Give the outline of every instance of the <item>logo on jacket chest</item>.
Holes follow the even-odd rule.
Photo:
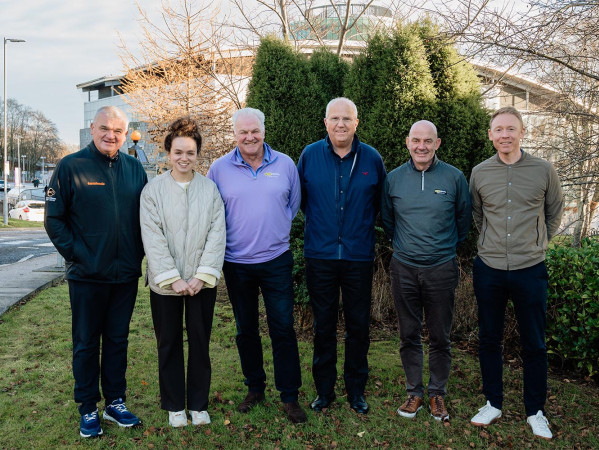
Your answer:
[[[89,186],[105,186],[106,183],[104,182],[92,181],[88,181],[87,184]]]

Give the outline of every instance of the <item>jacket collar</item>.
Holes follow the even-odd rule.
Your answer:
[[[348,155],[353,154],[357,154],[359,151],[360,145],[360,141],[357,134],[354,134],[354,135],[352,143],[352,148],[348,154]],[[326,145],[329,150],[333,155],[337,155],[334,150],[333,145],[328,134],[325,138]]]
[[[435,170],[440,160],[438,158],[436,154],[435,153],[433,160],[431,164],[428,168],[423,171],[425,172],[429,172]],[[414,170],[418,172],[422,172],[422,171],[416,168],[413,162],[412,157],[408,162],[409,166]]]
[[[264,149],[264,155],[262,165],[266,165],[272,162],[277,159],[277,155],[275,151],[265,142],[263,145]],[[244,166],[248,165],[244,160],[241,154],[238,145],[230,154],[230,160],[236,165],[240,165]]]
[[[95,145],[93,141],[89,144],[89,146],[90,152],[96,157],[100,159],[105,162],[110,163],[110,162],[115,163],[119,160],[120,153],[120,149],[114,157],[110,157],[100,152]]]

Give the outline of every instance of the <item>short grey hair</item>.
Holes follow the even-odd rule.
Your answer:
[[[345,97],[338,97],[333,99],[327,104],[325,113],[325,117],[328,118],[330,109],[332,105],[338,102],[344,102],[348,104],[352,109],[356,118],[358,118],[358,113],[357,108],[354,102],[351,100]]]
[[[265,116],[263,112],[257,109],[253,108],[246,107],[238,110],[233,114],[232,119],[233,131],[236,132],[236,125],[238,120],[242,117],[251,116],[259,120],[260,125],[260,129],[264,134],[265,128]]]
[[[97,117],[101,114],[105,115],[112,118],[121,118],[125,120],[125,130],[128,130],[129,120],[125,112],[121,109],[115,106],[104,106],[99,108],[96,113],[92,122],[92,123],[96,121]]]

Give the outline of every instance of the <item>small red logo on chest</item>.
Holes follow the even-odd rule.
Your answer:
[[[366,175],[364,176],[368,175],[368,174],[367,170],[366,172],[361,172],[364,174],[362,175]]]

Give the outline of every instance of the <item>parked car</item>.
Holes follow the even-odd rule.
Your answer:
[[[26,189],[21,192],[18,197],[18,201],[25,200],[32,200],[45,201],[45,188],[34,188],[32,189]]]
[[[24,185],[14,186],[7,194],[8,204],[9,206],[13,206],[22,199],[21,196],[25,191],[33,189],[33,185],[22,184]]]
[[[35,221],[44,221],[44,217],[45,203],[41,201],[33,200],[24,200],[17,203],[14,209],[9,210],[9,217],[22,220]]]
[[[2,179],[0,179],[0,190],[4,191],[4,180]],[[8,190],[12,189],[14,186],[14,184],[10,182],[7,183]]]

